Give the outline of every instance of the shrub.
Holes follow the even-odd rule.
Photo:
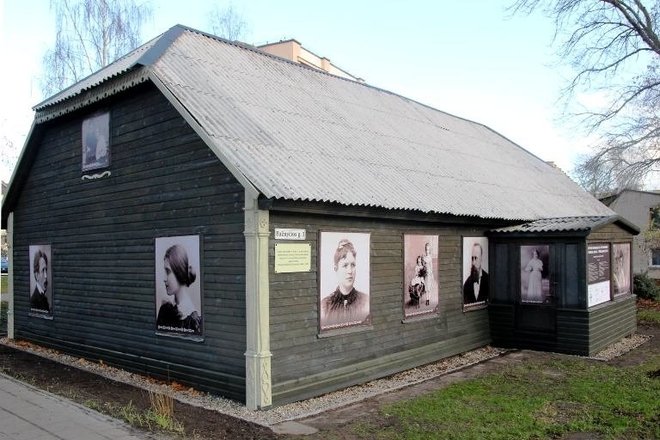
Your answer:
[[[656,300],[660,300],[660,287],[656,284],[654,279],[648,277],[647,273],[643,273],[634,276],[634,292],[637,296],[639,298]]]

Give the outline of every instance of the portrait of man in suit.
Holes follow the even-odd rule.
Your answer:
[[[464,306],[469,306],[479,304],[485,304],[489,297],[489,276],[487,270],[487,258],[488,254],[487,249],[488,243],[486,238],[482,237],[466,237],[464,240],[464,273],[466,276],[463,286],[463,292]]]

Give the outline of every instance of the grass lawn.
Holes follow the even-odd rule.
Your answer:
[[[648,324],[660,325],[660,301],[655,301],[647,299],[637,299],[637,314],[638,322]]]
[[[639,323],[647,323],[651,324],[660,325],[660,310],[644,309],[639,309],[637,315]]]
[[[599,362],[568,358],[547,362],[508,367],[499,373],[460,383],[424,396],[383,407],[379,415],[388,419],[386,423],[361,422],[351,426],[357,438],[391,439],[529,439],[555,437],[574,432],[594,432],[606,438],[660,438],[660,379],[650,377],[649,373],[660,369],[660,355],[655,355],[644,364],[628,368],[615,367]]]

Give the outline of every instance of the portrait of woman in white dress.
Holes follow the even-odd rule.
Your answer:
[[[549,301],[549,285],[547,261],[549,260],[549,246],[521,246],[521,298],[523,302],[532,303],[543,303]]]

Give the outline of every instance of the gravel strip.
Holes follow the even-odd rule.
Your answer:
[[[65,354],[29,343],[1,338],[0,343],[19,349],[117,381],[142,388],[146,390],[169,395],[182,402],[195,406],[219,412],[268,427],[285,421],[296,420],[341,407],[378,395],[425,381],[501,355],[507,351],[488,346],[389,376],[306,400],[280,406],[267,410],[253,411],[234,401],[202,392],[176,384],[166,384],[151,378],[109,366],[101,362],[97,363]],[[651,336],[634,334],[608,347],[592,358],[600,360],[608,360],[621,355],[646,342]]]
[[[645,343],[653,337],[650,335],[633,334],[607,347],[590,358],[605,361],[609,361],[630,351]]]
[[[37,355],[117,381],[142,388],[146,390],[169,395],[181,402],[219,412],[268,427],[281,422],[303,418],[329,410],[334,409],[387,392],[425,381],[430,379],[501,355],[505,350],[488,347],[481,348],[390,376],[340,390],[317,397],[276,407],[268,410],[256,411],[250,410],[238,402],[177,385],[169,385],[151,378],[106,365],[102,362],[96,363],[62,353],[30,343],[2,338],[0,343]]]

